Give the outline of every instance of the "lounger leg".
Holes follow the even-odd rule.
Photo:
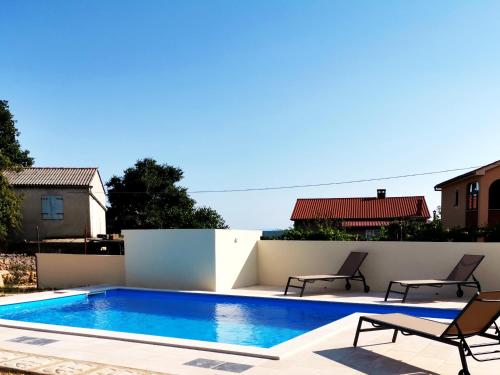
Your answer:
[[[393,284],[392,280],[389,284],[389,285],[387,289],[384,301],[388,301],[387,300]]]
[[[406,300],[410,287],[408,286],[407,285],[403,296],[402,302],[403,304]]]
[[[292,279],[292,277],[289,277],[288,280],[284,294],[286,297],[289,287],[290,283]]]
[[[472,277],[476,285],[478,292],[481,292],[481,286],[479,282],[474,276],[473,274]]]
[[[361,317],[358,322],[358,324],[354,340],[353,346],[356,347],[357,345],[360,332],[363,320]]]
[[[465,375],[470,375],[470,373],[468,369],[468,365],[466,359],[464,348],[463,344],[461,342],[458,347],[461,361],[462,366],[462,370],[460,373],[460,374]]]
[[[360,276],[363,283],[363,289],[365,293],[368,293],[370,290],[369,286],[366,284],[366,280],[364,276],[361,272],[361,271],[358,270],[359,276]]]
[[[300,297],[302,297],[305,289],[306,283],[306,282],[304,279],[300,294]]]
[[[395,329],[393,334],[392,341],[394,343],[395,343],[397,338],[398,332],[398,331],[399,330]]]
[[[348,279],[346,279],[345,289],[348,290],[352,289],[351,288],[351,285]]]

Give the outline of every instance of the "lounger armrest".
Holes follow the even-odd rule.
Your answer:
[[[477,299],[477,301],[484,302],[498,302],[496,303],[500,302],[500,300],[498,299]]]

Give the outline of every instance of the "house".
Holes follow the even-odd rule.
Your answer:
[[[342,227],[365,238],[370,238],[379,234],[381,227],[388,226],[391,222],[411,219],[425,222],[431,217],[424,196],[386,197],[386,189],[378,189],[377,197],[361,198],[325,198],[297,199],[291,218],[295,227],[299,227],[322,220],[339,221]]]
[[[106,233],[106,212],[104,187],[97,168],[25,168],[17,172],[8,170],[4,174],[13,190],[22,197],[22,222],[19,234],[20,239],[32,240],[49,238],[72,238],[93,237]]]
[[[444,228],[465,227],[484,227],[490,225],[500,224],[500,160],[440,183],[435,186],[435,191],[441,191],[441,211],[443,226]]]

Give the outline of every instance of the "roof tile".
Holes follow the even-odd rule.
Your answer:
[[[343,220],[388,220],[413,217],[430,218],[429,211],[424,196],[407,196],[405,197],[367,198],[327,198],[299,199],[298,198],[290,220],[338,219]]]
[[[62,186],[83,187],[90,186],[92,180],[98,168],[47,168],[33,167],[31,168],[25,168],[18,172],[14,171],[4,171],[3,173],[11,186]]]

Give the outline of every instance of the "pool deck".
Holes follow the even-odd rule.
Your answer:
[[[251,375],[298,374],[312,374],[316,375],[339,374],[457,374],[460,369],[460,362],[457,350],[450,346],[412,336],[407,337],[400,335],[396,343],[391,343],[391,331],[371,332],[362,334],[358,348],[353,348],[352,344],[357,320],[351,319],[339,332],[278,360],[274,360],[188,349],[90,337],[86,337],[2,327],[0,331],[0,367],[7,367],[48,374],[89,374],[96,375],[161,373],[172,374],[224,374],[239,373]],[[339,292],[327,291],[322,294],[309,294],[303,299],[316,300],[329,300],[366,303],[380,303],[383,299],[383,294],[373,292],[368,294],[352,292]],[[427,293],[415,295],[404,305],[453,308],[461,308],[467,299],[432,300],[432,289]],[[274,287],[257,286],[232,290],[229,294],[259,296],[282,296],[282,290]],[[472,374],[500,374],[500,360],[480,363],[468,358],[469,367]],[[1,303],[22,301],[35,295],[21,295],[0,298]],[[54,295],[51,292],[41,292],[40,296]]]

